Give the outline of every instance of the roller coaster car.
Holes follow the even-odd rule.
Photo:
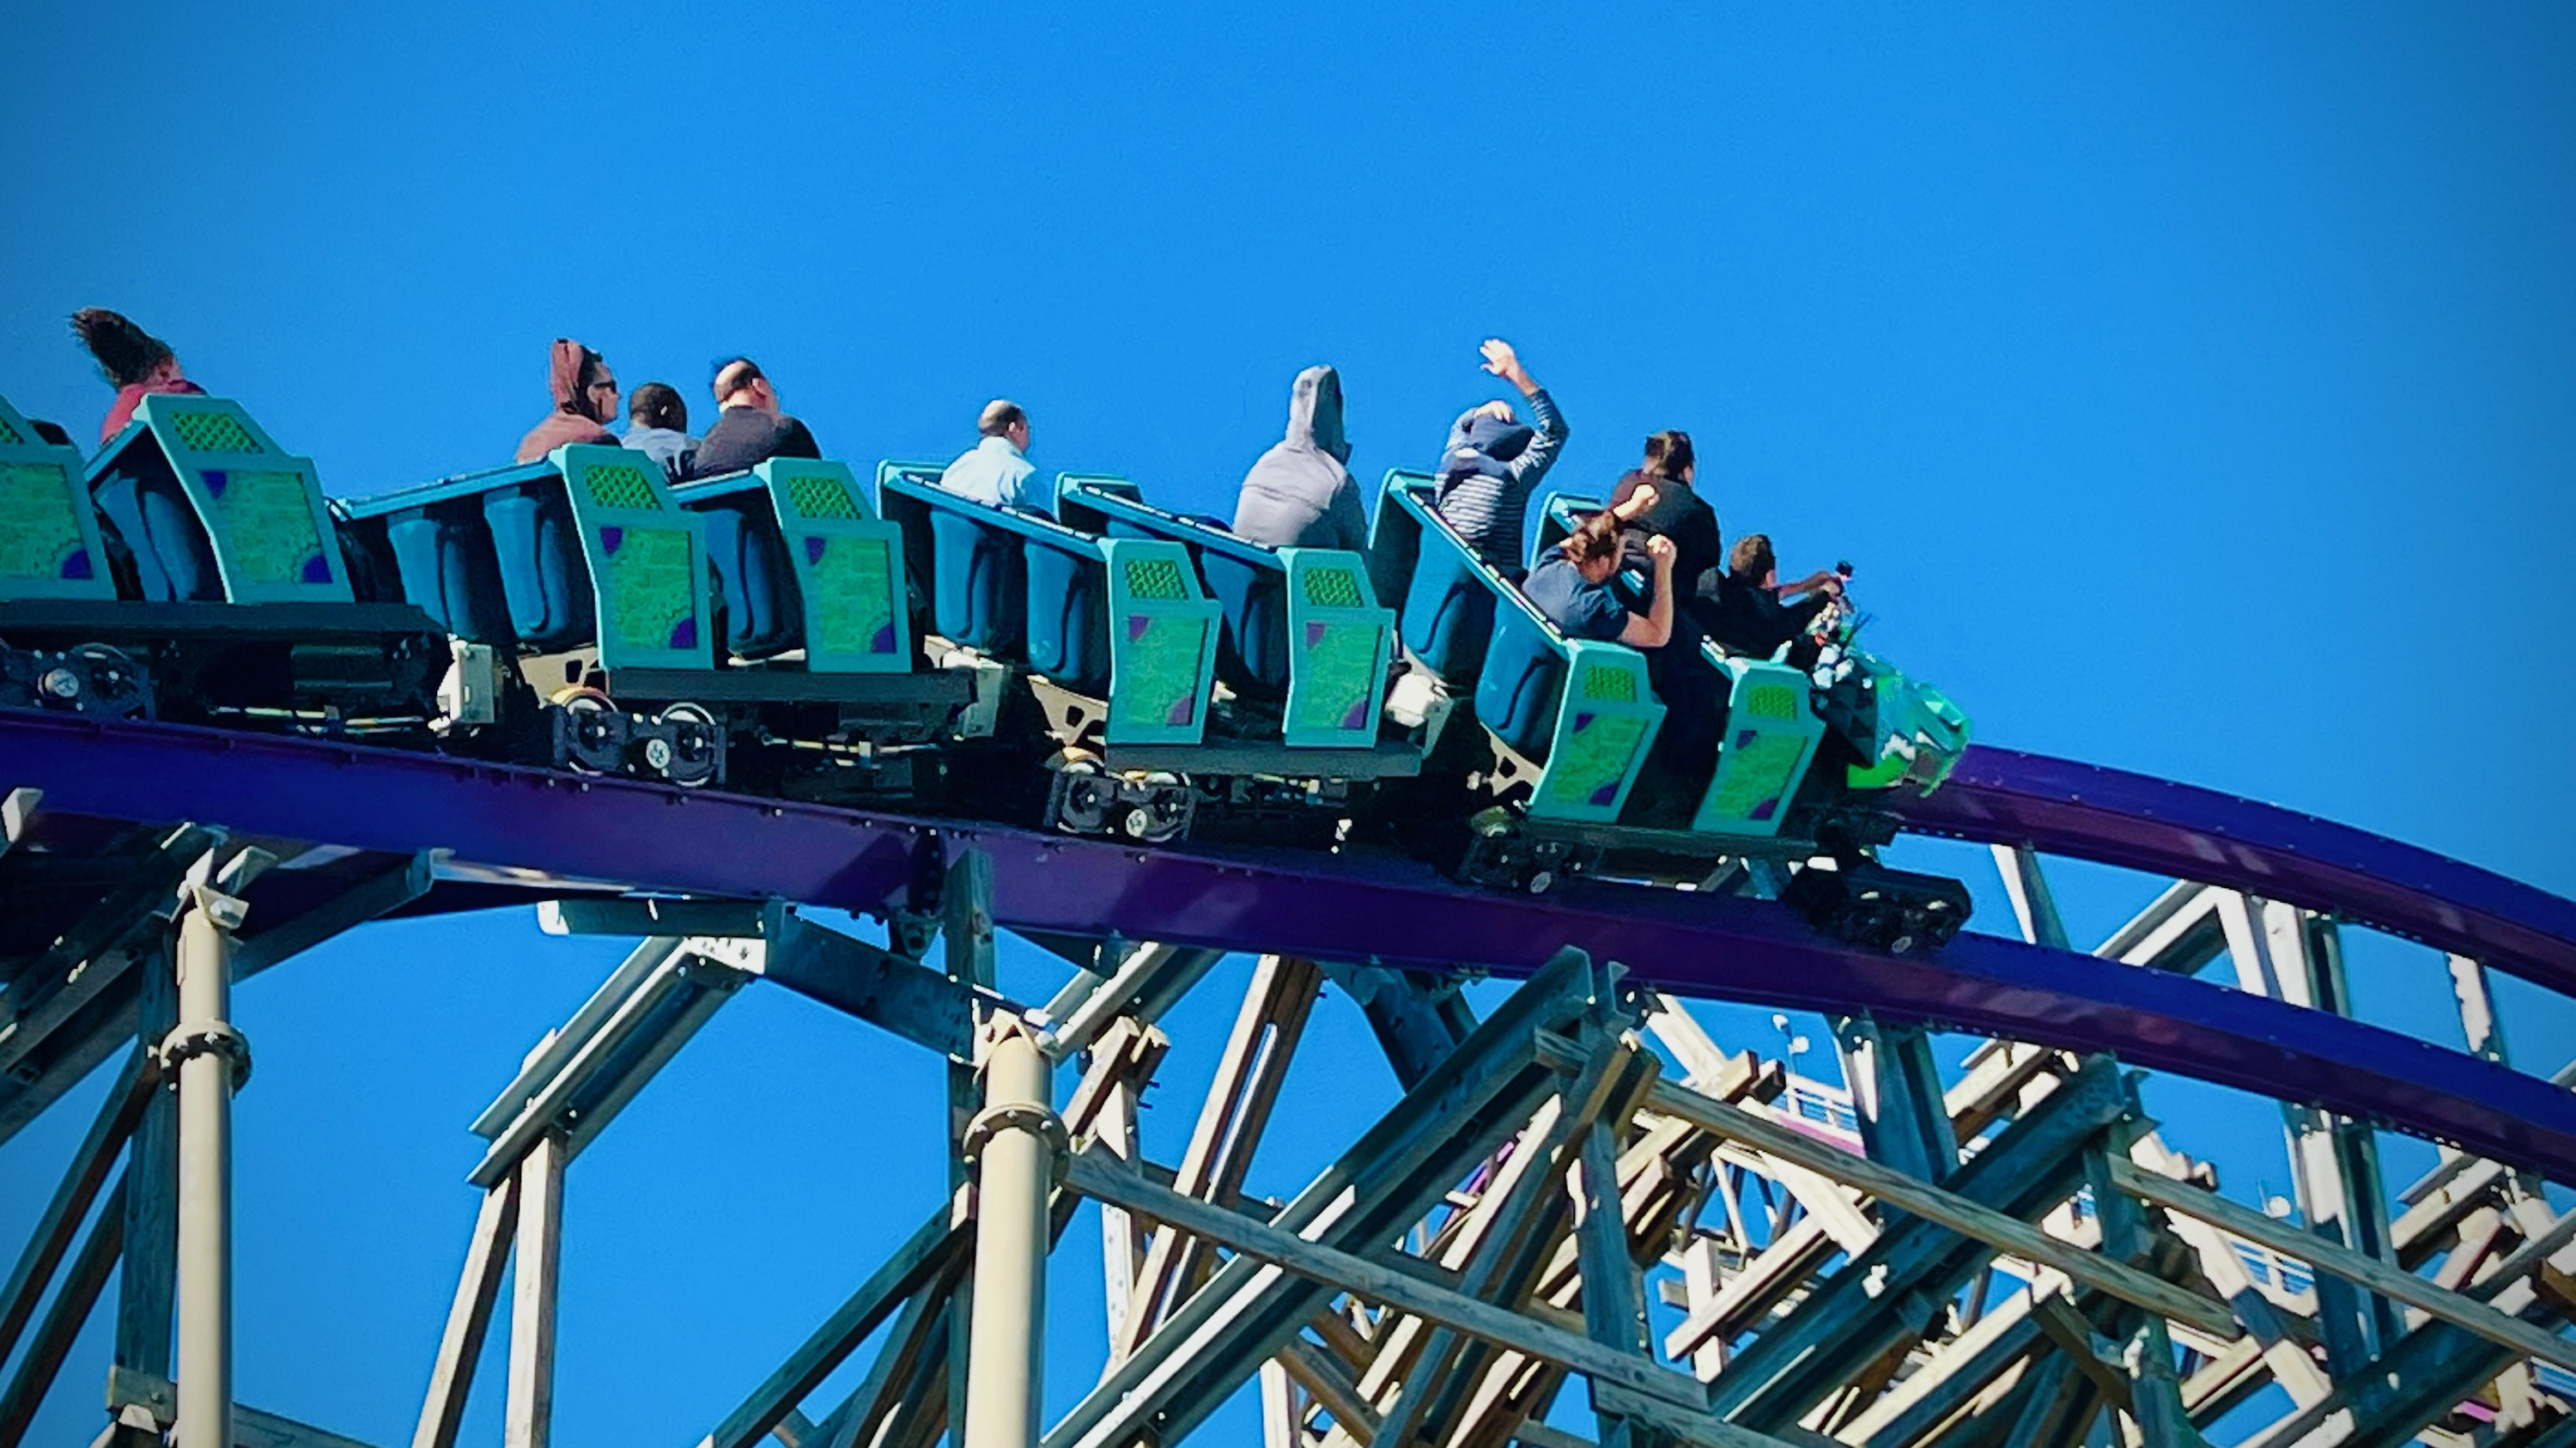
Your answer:
[[[348,546],[368,560],[377,583],[423,609],[455,642],[461,670],[481,672],[459,691],[502,701],[496,712],[534,711],[533,760],[578,771],[831,798],[911,794],[940,772],[936,749],[967,716],[973,681],[956,673],[915,666],[898,535],[872,516],[849,470],[835,463],[783,459],[674,490],[645,455],[611,445],[566,445],[538,462],[461,476],[338,506]]]
[[[1450,729],[1433,774],[1457,770],[1476,809],[1454,868],[1468,882],[1534,890],[1583,872],[1679,881],[1720,879],[1744,861],[1796,864],[1823,854],[1864,864],[1867,850],[1891,837],[1895,821],[1868,794],[1900,784],[1934,788],[1966,745],[1966,722],[1951,705],[1844,644],[1830,690],[1787,663],[1703,651],[1706,685],[1725,707],[1712,758],[1684,758],[1655,746],[1667,717],[1638,650],[1563,636],[1500,572],[1483,563],[1435,508],[1436,485],[1426,474],[1390,472],[1371,539],[1379,578],[1403,581],[1399,632],[1412,662],[1464,705],[1475,730]],[[1554,545],[1593,504],[1561,497],[1539,513],[1533,550]]]
[[[450,662],[446,642],[419,609],[357,602],[310,461],[289,454],[232,401],[200,396],[145,397],[133,422],[85,466],[74,448],[45,443],[25,417],[0,400],[0,708],[40,708],[112,718],[148,717],[345,737],[426,739],[439,713],[437,683]]]
[[[1161,841],[1293,817],[1331,837],[1351,784],[1411,772],[1417,756],[1402,745],[1380,746],[1377,722],[1390,630],[1356,557],[1323,550],[1271,550],[1147,505],[1124,479],[1066,474],[1058,482],[1063,518],[974,502],[940,489],[938,464],[887,462],[879,468],[880,505],[902,527],[935,647],[1010,683],[999,743],[1023,754],[1052,751],[1043,822],[1052,829]]]

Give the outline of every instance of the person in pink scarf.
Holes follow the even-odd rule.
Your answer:
[[[128,427],[143,397],[155,394],[204,394],[204,389],[186,378],[170,345],[150,335],[119,313],[101,307],[79,309],[71,318],[72,329],[95,358],[108,380],[120,390],[103,422],[99,439],[102,446]]]
[[[550,383],[556,409],[527,434],[518,447],[515,461],[525,463],[541,459],[559,445],[587,443],[618,445],[618,440],[604,425],[618,417],[619,385],[602,355],[569,338],[557,338],[551,350]]]

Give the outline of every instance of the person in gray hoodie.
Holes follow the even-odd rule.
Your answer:
[[[1510,343],[1491,338],[1482,344],[1483,370],[1512,383],[1523,394],[1532,415],[1532,424],[1521,423],[1508,403],[1497,400],[1466,411],[1454,423],[1437,469],[1435,507],[1485,563],[1517,581],[1525,569],[1523,529],[1527,500],[1558,455],[1567,436],[1567,426],[1548,393],[1527,373]]]
[[[1239,536],[1274,547],[1321,547],[1365,551],[1368,543],[1366,520],[1357,487],[1345,468],[1350,449],[1344,429],[1344,402],[1337,372],[1328,365],[1306,367],[1295,380],[1285,438],[1258,458],[1242,482],[1231,530]]]

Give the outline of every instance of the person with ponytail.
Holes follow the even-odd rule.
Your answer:
[[[551,347],[549,379],[555,410],[525,435],[516,453],[516,462],[529,463],[545,457],[556,447],[571,444],[619,445],[619,441],[605,426],[618,416],[619,389],[613,374],[601,354],[569,338],[557,338]]]
[[[1647,565],[1646,540],[1658,535],[1672,539],[1677,551],[1675,572],[1685,593],[1691,592],[1710,573],[1722,570],[1726,562],[1716,510],[1695,492],[1695,453],[1688,433],[1669,429],[1651,434],[1645,441],[1643,463],[1619,478],[1610,499],[1613,509],[1622,509],[1642,489],[1651,489],[1655,500],[1650,506],[1626,515],[1621,532],[1623,566],[1643,570]]]
[[[97,362],[106,379],[119,389],[102,425],[99,440],[102,446],[129,426],[143,397],[155,394],[203,394],[204,389],[185,377],[172,348],[115,311],[91,306],[75,312],[70,319],[73,330]]]

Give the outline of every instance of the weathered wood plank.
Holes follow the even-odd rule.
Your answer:
[[[233,1409],[233,1448],[372,1448],[365,1442],[278,1415],[236,1404]],[[176,1388],[169,1380],[118,1366],[111,1369],[108,1391],[108,1411],[116,1414],[130,1405],[144,1408],[158,1423],[171,1423],[175,1412]]]
[[[80,1249],[0,1399],[0,1448],[17,1448],[118,1260],[123,1241],[125,1179],[120,1176]]]
[[[556,1303],[560,1261],[564,1144],[559,1136],[549,1132],[531,1147],[518,1165],[518,1203],[504,1441],[507,1448],[549,1448],[556,1334]]]
[[[444,1327],[422,1411],[412,1440],[413,1448],[454,1448],[476,1364],[480,1358],[510,1252],[517,1214],[518,1180],[514,1177],[483,1195],[451,1308]]]
[[[1460,1330],[1474,1337],[1620,1385],[1673,1406],[1696,1411],[1700,1407],[1701,1385],[1640,1356],[1624,1354],[1563,1329],[1470,1297],[1417,1275],[1306,1238],[1112,1169],[1078,1153],[1070,1161],[1067,1185],[1085,1196],[1119,1203],[1138,1213],[1307,1278]]]
[[[698,1448],[753,1448],[792,1407],[815,1389],[878,1326],[940,1270],[950,1253],[963,1252],[968,1230],[959,1203],[944,1204],[813,1332],[801,1346],[703,1440]]]
[[[2076,1281],[2148,1311],[2223,1337],[2236,1336],[2235,1316],[2225,1307],[2146,1273],[2083,1250],[2018,1219],[1825,1144],[1762,1117],[1667,1082],[1654,1087],[1648,1106],[1861,1190],[1886,1203],[1988,1245],[2058,1269]]]
[[[0,1295],[0,1362],[6,1362],[83,1220],[88,1213],[157,1084],[158,1074],[141,1051],[133,1053],[73,1156]]]
[[[2155,1205],[2182,1213],[2309,1264],[2318,1271],[2336,1276],[2528,1356],[2576,1371],[2576,1344],[2475,1300],[2197,1188],[2141,1170],[2131,1163],[2114,1159],[2109,1167],[2113,1180],[2123,1191]]]

